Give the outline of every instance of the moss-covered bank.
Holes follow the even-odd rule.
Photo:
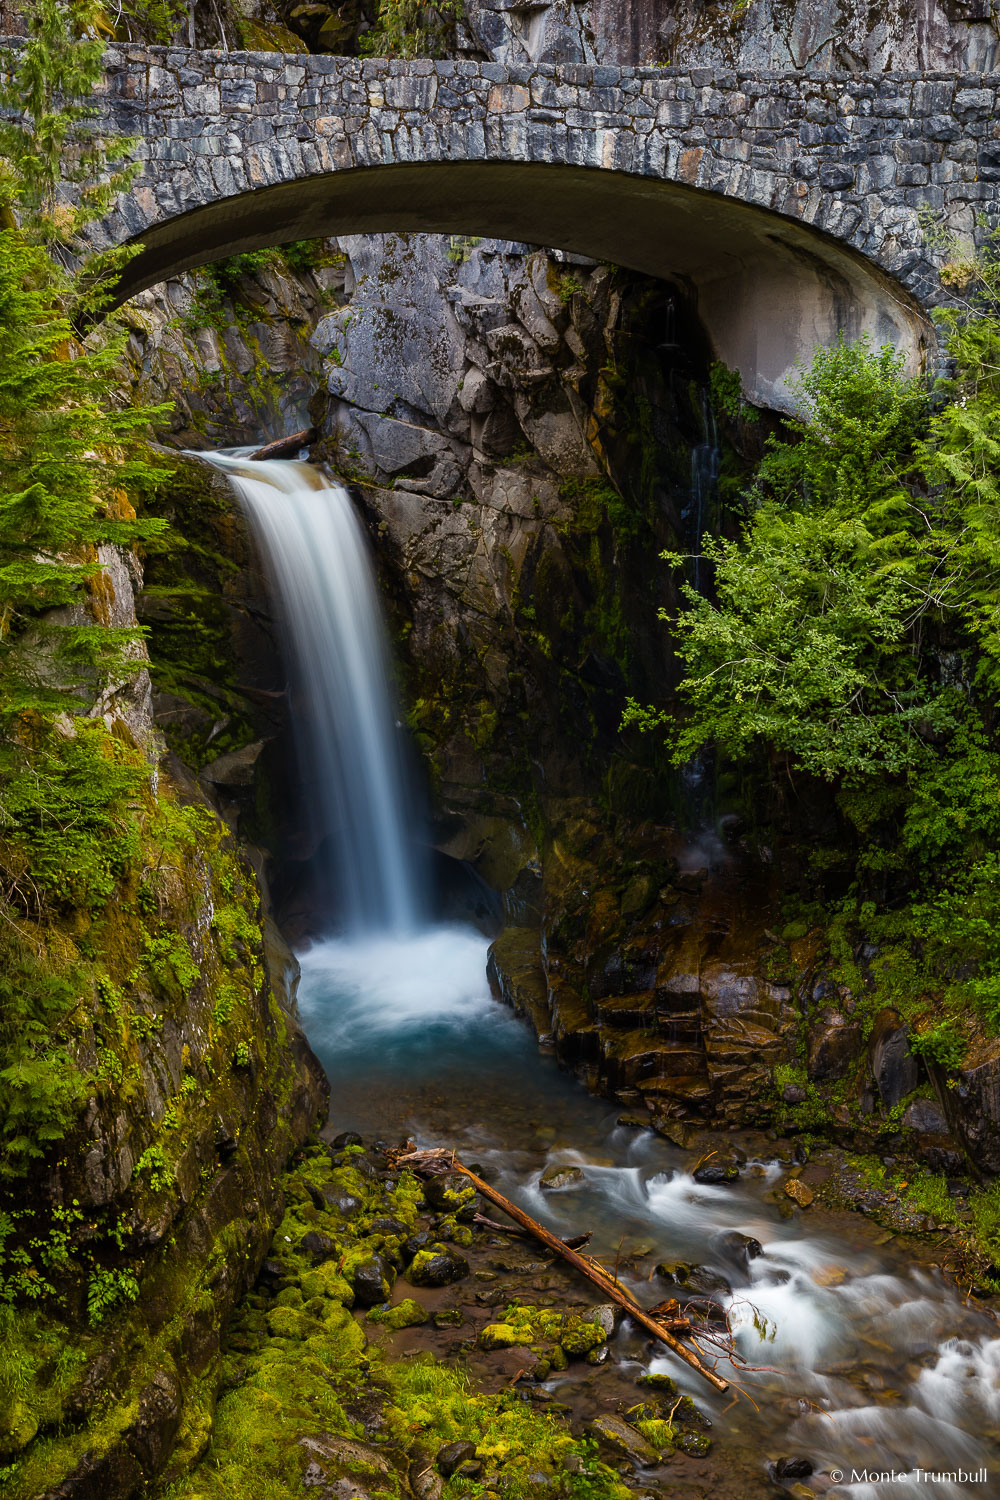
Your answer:
[[[152,775],[140,752],[123,751],[137,779],[109,809],[109,827],[120,837],[103,896],[94,883],[107,849],[86,840],[79,866],[90,885],[39,893],[18,940],[30,937],[33,975],[48,986],[47,1053],[31,1050],[4,1076],[7,1091],[16,1086],[22,1115],[38,1102],[38,1071],[50,1056],[70,1096],[30,1165],[19,1161],[8,1108],[0,1225],[0,1482],[7,1495],[130,1495],[160,1470],[173,1449],[192,1458],[203,1446],[218,1377],[219,1333],[228,1311],[253,1283],[281,1208],[280,1174],[292,1150],[306,1138],[324,1107],[326,1084],[289,1009],[285,972],[291,957],[268,926],[255,876],[222,822],[179,769]],[[64,729],[110,756],[114,739],[102,722]],[[26,869],[40,868],[22,829]]]

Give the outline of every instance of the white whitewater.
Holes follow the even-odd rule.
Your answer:
[[[227,475],[249,518],[280,607],[287,638],[287,654],[296,697],[296,727],[306,774],[315,793],[317,829],[327,837],[330,907],[343,913],[343,929],[353,937],[374,933],[407,934],[418,929],[424,914],[411,808],[397,722],[398,716],[384,625],[364,533],[346,489],[304,462],[285,460],[253,461],[238,454],[200,454]]]

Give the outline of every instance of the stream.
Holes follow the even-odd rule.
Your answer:
[[[668,1372],[714,1421],[711,1495],[774,1495],[765,1465],[785,1457],[812,1461],[811,1490],[853,1500],[889,1500],[907,1482],[933,1498],[1000,1495],[1000,1338],[989,1314],[968,1306],[937,1271],[914,1265],[905,1248],[856,1215],[825,1216],[816,1209],[785,1219],[768,1196],[784,1171],[775,1156],[750,1157],[738,1185],[700,1186],[689,1175],[693,1159],[652,1132],[617,1125],[620,1107],[594,1098],[539,1048],[525,1025],[491,998],[485,979],[486,941],[470,930],[437,926],[414,936],[320,943],[301,955],[300,1011],[308,1034],[331,1079],[331,1132],[353,1128],[367,1137],[408,1133],[421,1145],[453,1145],[463,1160],[485,1164],[494,1186],[561,1235],[593,1229],[591,1250],[608,1266],[621,1257],[624,1279],[647,1305],[674,1290],[648,1275],[657,1261],[694,1263],[718,1274],[733,1290],[718,1295],[731,1314],[740,1350],[761,1370],[744,1378],[745,1398],[716,1397],[679,1359],[654,1353],[627,1324],[617,1336],[613,1353],[632,1378],[644,1368]],[[599,1386],[606,1374],[576,1367],[549,1385],[563,1401],[588,1407],[588,1392],[567,1390],[574,1380]],[[538,1189],[540,1173],[557,1162],[578,1166],[584,1181],[553,1192]],[[758,1240],[764,1252],[746,1263],[726,1240],[731,1230]],[[925,1478],[916,1471],[971,1473],[971,1479]],[[768,1323],[764,1342],[754,1323],[754,1308]],[[870,1481],[872,1471],[897,1477]]]
[[[546,1384],[578,1416],[639,1399],[634,1379],[645,1370],[668,1372],[713,1420],[711,1457],[650,1480],[654,1494],[735,1499],[781,1493],[888,1500],[912,1488],[939,1500],[1000,1495],[1000,1340],[995,1319],[982,1306],[968,1305],[924,1253],[883,1234],[858,1215],[792,1210],[774,1191],[791,1162],[792,1143],[740,1137],[747,1159],[737,1184],[701,1186],[689,1175],[695,1160],[651,1131],[619,1124],[619,1106],[590,1096],[491,995],[486,980],[487,940],[472,929],[434,924],[423,915],[426,874],[406,832],[421,823],[408,787],[390,660],[363,533],[347,491],[304,463],[255,463],[238,454],[206,456],[228,474],[251,519],[286,630],[289,678],[301,712],[302,775],[330,848],[330,911],[339,913],[338,933],[301,953],[300,1013],[311,1043],[328,1072],[333,1097],[329,1130],[453,1147],[510,1198],[562,1235],[592,1230],[591,1252],[620,1273],[648,1306],[676,1290],[653,1272],[659,1262],[697,1266],[703,1287],[728,1311],[739,1348],[754,1369],[739,1376],[740,1391],[717,1397],[681,1362],[662,1354],[626,1322],[615,1338],[612,1359],[598,1369],[577,1366]],[[539,1176],[557,1163],[579,1169],[570,1186],[543,1192]]]

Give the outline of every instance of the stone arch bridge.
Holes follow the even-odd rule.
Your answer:
[[[1000,75],[886,74],[848,77],[582,66],[513,67],[467,61],[407,61],[123,47],[109,50],[99,106],[105,124],[137,138],[142,173],[94,233],[99,243],[143,242],[120,285],[122,299],[167,276],[238,252],[321,235],[412,230],[487,236],[566,249],[686,283],[719,357],[742,372],[747,393],[760,403],[787,408],[793,366],[839,330],[896,344],[914,369],[933,357],[936,346],[927,313],[948,294],[938,274],[949,253],[941,235],[927,234],[928,216],[968,242],[997,219],[1000,182]]]

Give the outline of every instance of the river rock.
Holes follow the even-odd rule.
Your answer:
[[[308,1231],[299,1242],[299,1248],[310,1255],[316,1263],[326,1260],[336,1252],[336,1243],[332,1237],[320,1231]]]
[[[435,1243],[417,1253],[406,1273],[407,1278],[414,1286],[431,1288],[445,1286],[469,1275],[469,1262],[454,1248],[439,1243]]]
[[[813,1190],[799,1179],[794,1178],[786,1181],[783,1186],[783,1190],[786,1196],[793,1200],[801,1207],[807,1207],[813,1202],[814,1196]]]
[[[353,1286],[356,1302],[363,1307],[371,1307],[388,1300],[395,1280],[395,1271],[387,1259],[380,1254],[375,1254],[358,1264],[349,1278]]]
[[[615,1303],[605,1303],[592,1307],[582,1314],[586,1323],[593,1323],[602,1328],[607,1339],[611,1339],[616,1333],[624,1318],[624,1311]]]
[[[586,1430],[602,1446],[625,1457],[641,1467],[655,1467],[660,1461],[660,1456],[635,1427],[616,1415],[606,1413],[598,1416],[586,1425]]]
[[[702,1185],[729,1185],[737,1181],[739,1177],[739,1168],[734,1164],[707,1164],[696,1168],[693,1174],[694,1181]]]
[[[426,1202],[437,1213],[454,1216],[465,1221],[471,1220],[475,1213],[477,1196],[475,1189],[464,1174],[450,1172],[430,1177],[424,1184],[423,1189]]]
[[[804,1479],[810,1477],[814,1471],[814,1466],[808,1458],[800,1457],[794,1458],[784,1457],[777,1460],[773,1467],[774,1478],[782,1482],[790,1480]]]
[[[404,1298],[396,1305],[386,1310],[379,1320],[386,1327],[394,1332],[405,1328],[423,1325],[429,1321],[429,1314],[420,1303],[410,1298]]]
[[[503,1323],[487,1324],[479,1333],[478,1342],[481,1348],[490,1351],[515,1347],[523,1341],[524,1333],[515,1329],[512,1325]]]
[[[750,1262],[764,1254],[760,1240],[737,1231],[723,1231],[712,1239],[712,1246],[732,1264],[744,1271]]]
[[[436,1462],[438,1470],[446,1479],[451,1477],[467,1462],[476,1458],[476,1449],[475,1444],[469,1441],[456,1441],[441,1447],[436,1456]]]
[[[570,1165],[555,1165],[548,1168],[539,1179],[539,1187],[544,1190],[549,1191],[580,1184],[585,1180],[583,1171],[578,1167]]]
[[[363,1140],[361,1136],[355,1132],[351,1131],[346,1131],[337,1135],[333,1140],[331,1144],[334,1151],[339,1152],[351,1146],[363,1146]]]

